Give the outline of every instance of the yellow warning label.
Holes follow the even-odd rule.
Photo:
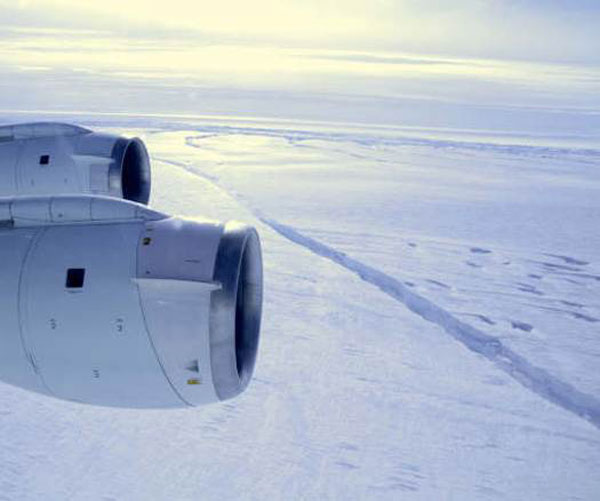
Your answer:
[[[187,380],[187,384],[190,385],[197,385],[201,384],[201,380],[198,378],[191,378]]]

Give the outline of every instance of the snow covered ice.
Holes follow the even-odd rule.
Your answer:
[[[207,499],[292,497],[319,498],[431,498],[593,499],[598,491],[600,454],[597,358],[600,277],[594,216],[598,214],[595,151],[501,148],[376,138],[366,129],[360,140],[306,131],[292,134],[277,128],[222,128],[211,126],[185,130],[128,129],[145,140],[154,159],[154,207],[183,215],[241,219],[256,225],[263,237],[266,287],[263,335],[255,378],[249,390],[235,401],[194,411],[135,411],[102,409],[57,402],[3,385],[2,486],[7,498]],[[495,219],[490,205],[507,211]]]
[[[1,124],[49,119],[142,137],[152,155],[152,208],[189,217],[242,220],[259,228],[265,260],[265,301],[261,342],[255,376],[247,391],[235,400],[194,410],[146,411],[99,408],[56,401],[0,383],[0,499],[203,499],[468,499],[600,499],[600,160],[597,70],[560,65],[459,60],[355,53],[273,50],[284,83],[272,84],[268,68],[247,76],[213,65],[208,83],[201,76],[208,64],[239,48],[211,46],[156,49],[153,42],[143,41],[114,60],[120,40],[102,40],[101,57],[86,66],[86,52],[70,45],[68,64],[45,59],[35,49],[36,38],[25,33],[5,41],[0,57],[4,64]],[[335,72],[320,86],[321,66],[312,74],[297,62],[335,60]],[[176,51],[182,51],[186,63],[176,75],[164,70]],[[370,71],[377,71],[376,87],[368,86]],[[261,47],[242,54],[259,59]]]

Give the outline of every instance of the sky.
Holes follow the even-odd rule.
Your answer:
[[[472,0],[292,0],[144,1],[0,0],[0,112],[35,113],[45,112],[141,114],[216,115],[293,119],[460,130],[483,130],[498,133],[573,136],[595,142],[600,134],[600,41],[600,8],[596,1]]]
[[[212,2],[180,0],[146,2],[141,0],[89,2],[73,0],[0,0],[0,25],[6,28],[66,28],[82,30],[105,30],[140,35],[190,37],[212,43],[235,42],[359,50],[382,50],[464,57],[519,59],[554,62],[600,63],[600,42],[597,27],[600,23],[600,4],[592,0],[450,0],[296,0],[292,1],[262,0],[221,0]]]

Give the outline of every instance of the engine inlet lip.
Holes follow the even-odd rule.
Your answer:
[[[218,397],[222,400],[232,398],[244,391],[253,374],[258,347],[262,309],[263,286],[261,249],[258,234],[253,228],[233,221],[225,225],[217,253],[215,264],[213,281],[221,285],[220,289],[213,291],[211,295],[209,333],[210,331],[210,357],[213,382]]]
[[[114,145],[111,155],[112,161],[110,166],[108,175],[109,193],[113,196],[147,205],[150,197],[151,187],[151,171],[149,155],[143,142],[138,138],[127,139],[125,138],[118,138]]]

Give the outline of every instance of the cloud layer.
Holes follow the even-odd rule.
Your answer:
[[[350,49],[385,50],[473,57],[579,62],[599,64],[598,47],[600,43],[597,27],[600,23],[600,5],[590,0],[568,2],[563,0],[538,1],[530,0],[462,0],[451,2],[436,0],[347,0],[343,2],[331,0],[310,0],[281,2],[276,0],[228,0],[210,1],[171,0],[163,2],[107,0],[86,3],[73,0],[22,0],[16,2],[0,0],[0,15],[6,25],[112,30],[131,33],[179,36],[191,36],[207,42],[237,41]]]

